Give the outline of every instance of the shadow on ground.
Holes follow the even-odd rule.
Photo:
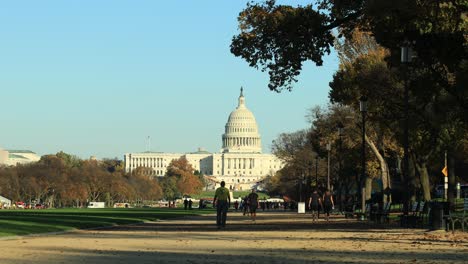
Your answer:
[[[464,263],[468,252],[468,245],[465,241],[454,245],[447,234],[431,237],[425,242],[425,230],[412,230],[372,225],[364,222],[336,217],[329,222],[324,221],[312,222],[309,215],[300,215],[293,213],[279,213],[271,212],[260,214],[255,224],[248,217],[238,213],[231,213],[228,218],[228,226],[219,231],[214,224],[215,215],[192,216],[177,220],[150,222],[124,226],[120,226],[92,231],[80,231],[57,236],[50,236],[51,241],[55,237],[60,241],[75,241],[73,245],[58,243],[38,243],[47,237],[38,238],[38,242],[29,241],[25,251],[8,257],[0,255],[0,263],[31,264],[65,263],[69,264],[82,263],[90,264],[139,263],[226,263],[234,264],[243,263],[327,263]]]

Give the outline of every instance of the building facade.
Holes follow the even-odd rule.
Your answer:
[[[126,153],[124,158],[126,171],[130,172],[139,167],[151,168],[153,176],[164,176],[168,166],[172,160],[183,157],[187,159],[194,169],[207,176],[207,179],[214,181],[212,187],[216,187],[221,181],[225,181],[227,187],[233,190],[244,190],[249,189],[261,182],[267,175],[272,175],[282,168],[283,164],[275,155],[262,153],[261,138],[256,120],[253,114],[246,106],[242,88],[238,101],[238,105],[236,109],[232,111],[225,126],[225,132],[222,136],[222,148],[220,153],[211,153],[200,149],[196,152],[190,153],[164,153],[154,152],[132,153]]]
[[[18,164],[25,164],[33,162],[36,162],[40,160],[40,156],[33,152],[28,150],[6,150],[0,149],[0,165],[9,166],[15,166]]]

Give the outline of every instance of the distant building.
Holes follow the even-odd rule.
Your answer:
[[[220,153],[211,153],[200,148],[197,152],[183,154],[179,153],[146,152],[138,153],[126,153],[124,158],[126,172],[132,171],[138,167],[144,167],[151,168],[154,176],[164,176],[171,161],[183,157],[198,171],[207,176],[207,179],[214,183],[211,187],[216,187],[222,181],[226,181],[226,187],[235,190],[246,190],[256,185],[264,179],[267,175],[271,175],[283,167],[283,163],[275,156],[271,154],[262,154],[261,139],[258,129],[258,125],[252,112],[245,106],[245,99],[242,88],[238,101],[238,107],[231,113],[225,126],[225,132],[222,136],[222,148]]]
[[[6,150],[0,149],[0,165],[9,166],[14,166],[18,164],[25,164],[33,162],[36,162],[40,160],[40,156],[36,154],[36,153],[29,150]]]
[[[11,203],[12,204],[10,199],[6,198],[7,197],[0,196],[0,208],[7,208],[11,207]]]

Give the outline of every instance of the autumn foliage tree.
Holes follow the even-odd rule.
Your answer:
[[[168,178],[164,181],[167,181],[166,185],[172,189],[171,192],[174,192],[174,187],[180,194],[185,195],[189,195],[197,193],[201,191],[203,187],[203,183],[198,176],[194,175],[194,170],[191,164],[183,157],[173,161],[169,164],[165,178]]]
[[[109,159],[101,161],[93,160],[82,160],[75,156],[62,152],[52,155],[44,155],[39,162],[8,167],[0,167],[0,194],[10,198],[15,201],[36,202],[44,203],[52,207],[76,207],[85,206],[88,201],[104,201],[110,206],[116,202],[132,202],[148,200],[157,200],[162,198],[162,191],[158,181],[145,174],[139,173],[140,169],[134,174],[124,172],[122,162],[115,159]]]

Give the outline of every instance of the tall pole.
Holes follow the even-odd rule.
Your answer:
[[[362,112],[362,172],[360,182],[360,188],[362,191],[361,196],[365,197],[365,193],[363,193],[364,189],[364,184],[366,173],[366,161],[365,142],[365,135],[366,131],[365,126],[365,119],[366,113],[364,112]],[[362,211],[363,213],[365,209],[365,205],[363,204],[362,204]]]
[[[299,197],[300,195],[299,199],[299,202],[302,202],[302,177],[300,180],[300,189],[299,192],[300,190]]]
[[[409,211],[410,192],[409,183],[409,127],[409,95],[408,86],[405,79],[404,88],[404,127],[404,165],[403,163],[404,169],[404,177],[406,184],[406,205],[407,203],[406,207]]]
[[[367,98],[363,96],[360,99],[360,110],[362,114],[362,158],[361,162],[362,162],[361,166],[362,170],[361,177],[359,183],[359,188],[361,192],[361,209],[363,213],[365,210],[365,193],[364,184],[366,173],[366,162],[365,141],[365,136],[366,132],[365,121],[367,109]]]
[[[404,124],[403,145],[404,149],[403,168],[403,176],[405,180],[406,193],[404,197],[405,197],[404,213],[408,215],[409,209],[410,194],[409,181],[409,92],[407,80],[407,76],[404,76]],[[412,57],[412,53],[411,48],[407,46],[403,46],[401,49],[401,61],[403,64],[407,64],[411,62]]]
[[[315,165],[316,172],[316,176],[315,178],[316,182],[316,186],[317,190],[319,186],[318,185],[318,156],[316,156],[316,167]]]
[[[338,125],[339,143],[338,165],[339,167],[338,172],[338,176],[337,178],[339,182],[342,182],[342,140],[343,127],[342,123],[339,123]],[[340,210],[343,210],[342,199],[343,201],[342,194],[342,185],[341,185],[338,191],[339,191],[339,200]]]
[[[447,201],[448,199],[448,173],[446,177],[444,174],[444,200]],[[447,158],[447,151],[445,151],[445,161],[444,165],[445,167],[443,168],[448,168],[447,165],[448,167]]]
[[[327,190],[331,190],[330,185],[330,156],[331,144],[329,143],[327,143],[327,150],[328,154],[327,161],[328,165],[327,163]]]

